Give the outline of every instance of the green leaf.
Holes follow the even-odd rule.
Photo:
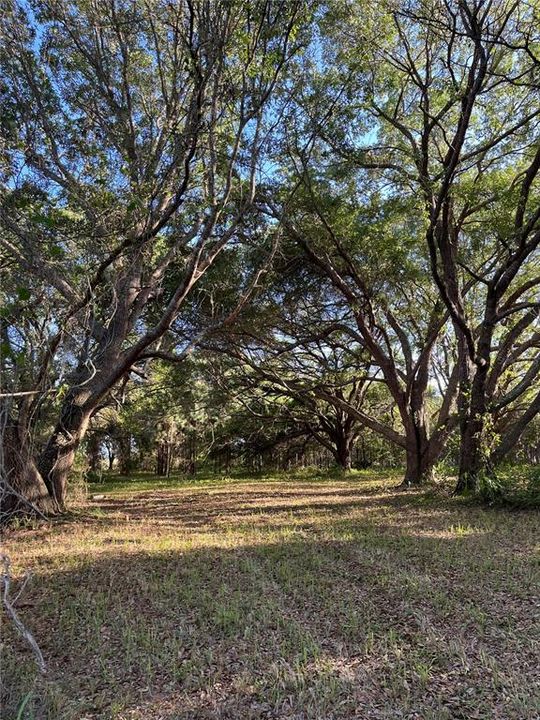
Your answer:
[[[31,298],[31,293],[29,289],[25,287],[19,287],[17,288],[17,292],[18,298],[22,301],[27,301]]]

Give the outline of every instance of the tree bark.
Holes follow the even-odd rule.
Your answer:
[[[490,366],[491,346],[496,310],[495,298],[489,298],[477,345],[477,353],[473,363],[467,362],[463,367],[463,372],[467,374],[461,380],[462,388],[460,395],[462,399],[460,430],[461,435],[459,473],[455,494],[474,493],[478,491],[481,478],[489,475],[492,471],[489,462],[489,455],[485,446],[486,440],[485,433],[488,401],[487,394],[487,384]],[[471,381],[471,367],[473,376]]]
[[[131,473],[131,433],[127,433],[120,436],[117,443],[119,452],[119,468],[120,474],[127,476]]]
[[[405,475],[400,487],[404,488],[416,486],[420,486],[432,480],[433,476],[433,468],[439,453],[434,452],[434,442],[430,441],[427,425],[426,425],[424,413],[419,413],[416,418],[412,417],[406,431],[406,466]]]
[[[483,420],[470,418],[467,424],[465,431],[461,436],[460,457],[459,474],[457,483],[454,494],[465,494],[469,492],[477,492],[481,475],[485,470],[485,465],[482,457],[481,438],[483,427]]]
[[[352,449],[351,444],[348,438],[344,438],[342,442],[337,442],[337,448],[334,454],[338,465],[342,468],[344,472],[350,472],[352,467],[351,458],[351,451]]]
[[[87,449],[89,468],[91,472],[99,472],[101,464],[100,449],[100,436],[95,432],[90,434],[87,445]]]
[[[165,476],[165,457],[166,447],[164,442],[159,442],[156,451],[156,475],[161,476]]]
[[[8,420],[3,430],[2,445],[2,470],[0,478],[0,499],[1,511],[0,518],[2,522],[6,522],[15,515],[20,514],[53,513],[57,508],[32,457],[31,449],[28,444],[28,435],[25,428],[12,419]]]
[[[428,416],[422,399],[417,410],[410,410],[408,419],[405,425],[405,433],[406,441],[405,452],[406,458],[405,475],[401,484],[400,488],[417,487],[433,481],[433,469],[442,452],[448,436],[448,430],[443,430],[430,435],[428,423]]]
[[[114,448],[110,444],[107,448],[108,456],[108,470],[111,471],[113,470],[115,458]]]
[[[74,462],[76,452],[84,436],[89,423],[93,407],[89,402],[90,392],[86,389],[84,392],[74,391],[68,394],[63,406],[60,420],[56,427],[38,461],[37,466],[51,496],[60,510],[65,509],[66,501],[68,476]]]
[[[351,471],[352,465],[352,449],[355,437],[354,432],[351,426],[350,418],[346,418],[344,425],[337,423],[330,434],[332,444],[328,444],[328,447],[332,452],[338,465],[346,473]]]

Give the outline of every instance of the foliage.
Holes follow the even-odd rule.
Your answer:
[[[66,506],[70,474],[86,452],[91,473],[99,473],[106,455],[122,471],[156,468],[160,474],[194,473],[200,463],[251,468],[366,463],[405,465],[404,487],[429,481],[439,461],[457,462],[457,491],[495,497],[497,466],[524,454],[538,462],[536,421],[540,412],[539,248],[540,154],[538,131],[540,80],[538,9],[535,3],[411,2],[194,1],[177,3],[122,0],[29,3],[9,0],[0,22],[1,107],[0,266],[1,277],[0,354],[3,389],[0,412],[8,450],[1,492],[19,510],[22,498],[60,512]]]

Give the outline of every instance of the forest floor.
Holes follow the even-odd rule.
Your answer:
[[[2,629],[3,720],[46,718],[50,720],[214,720],[295,719],[537,720],[540,716],[540,611],[539,514],[481,507],[438,491],[395,492],[396,478],[359,474],[348,479],[304,478],[204,482],[191,485],[140,480],[92,487],[105,496],[80,505],[66,520],[10,530],[3,544],[12,561],[14,595],[27,567],[34,573],[17,603],[18,612],[39,642],[48,665],[47,676],[37,676],[31,654],[6,621]]]

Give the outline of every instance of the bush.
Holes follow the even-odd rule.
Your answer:
[[[540,465],[515,465],[498,468],[495,482],[497,490],[486,487],[482,496],[489,501],[499,500],[509,504],[521,507],[540,508]]]

